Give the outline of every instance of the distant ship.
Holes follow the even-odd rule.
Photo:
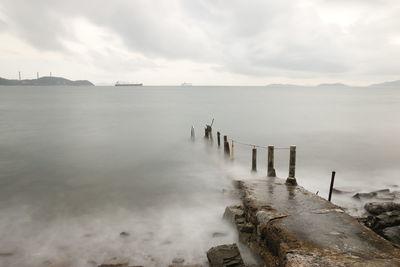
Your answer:
[[[143,86],[143,83],[131,83],[121,82],[117,81],[115,85],[116,86]]]
[[[187,83],[185,82],[180,85],[182,86],[192,86],[192,83]]]

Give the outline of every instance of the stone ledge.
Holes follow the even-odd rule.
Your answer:
[[[239,232],[239,238],[241,242],[245,243],[265,260],[267,266],[375,266],[400,266],[400,250],[361,224],[354,218],[347,214],[339,207],[299,186],[285,185],[285,181],[277,178],[268,178],[264,180],[252,180],[240,181],[236,184],[241,193],[243,205],[237,205],[227,208],[224,217],[228,219],[235,224]]]

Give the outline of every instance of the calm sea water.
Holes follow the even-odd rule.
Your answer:
[[[165,266],[175,257],[184,257],[188,263],[204,263],[205,253],[212,245],[236,242],[236,234],[221,218],[225,207],[234,201],[223,190],[232,189],[232,180],[266,176],[266,150],[258,149],[258,173],[250,174],[251,147],[236,145],[234,162],[224,162],[221,149],[206,144],[202,138],[204,125],[215,119],[213,129],[241,142],[286,147],[293,144],[297,145],[297,178],[299,184],[326,198],[332,169],[337,171],[336,187],[358,192],[386,188],[395,189],[398,184],[400,153],[400,90],[395,88],[283,88],[249,87],[146,87],[133,88],[97,87],[0,87],[0,253],[12,253],[13,255],[0,256],[0,266],[40,266],[62,260],[72,260],[75,266],[91,266],[113,257],[127,257],[133,265]],[[277,150],[276,155],[276,169],[279,177],[286,178],[288,171],[288,150]],[[355,214],[362,203],[351,200],[350,196],[334,196],[334,202],[344,206]],[[196,142],[190,142],[190,129],[193,124],[196,131]],[[221,237],[212,237],[215,232],[226,233]],[[123,237],[119,235],[123,230],[130,236]]]

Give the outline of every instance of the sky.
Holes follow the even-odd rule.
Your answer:
[[[272,83],[291,83],[307,85],[340,82],[352,85],[363,85],[400,79],[400,1],[395,0],[194,0],[36,0],[0,0],[0,77],[16,79],[20,70],[23,78],[36,78],[36,72],[41,76],[60,76],[74,80],[87,79],[97,84],[112,84],[118,81],[141,82],[147,85],[177,85],[187,81],[196,85],[264,85]]]

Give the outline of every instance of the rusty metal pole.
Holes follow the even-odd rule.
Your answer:
[[[252,150],[252,171],[255,172],[257,171],[257,165],[256,167],[257,161],[257,149],[254,147]]]
[[[276,177],[276,172],[274,168],[274,146],[268,146],[268,165],[267,176],[270,177]]]
[[[330,185],[329,194],[328,201],[331,201],[331,198],[333,189],[335,176],[336,172],[334,171],[332,171],[331,181]]]
[[[290,151],[289,168],[289,175],[286,181],[286,184],[291,185],[297,185],[297,182],[295,176],[296,157],[296,146],[290,146]]]

